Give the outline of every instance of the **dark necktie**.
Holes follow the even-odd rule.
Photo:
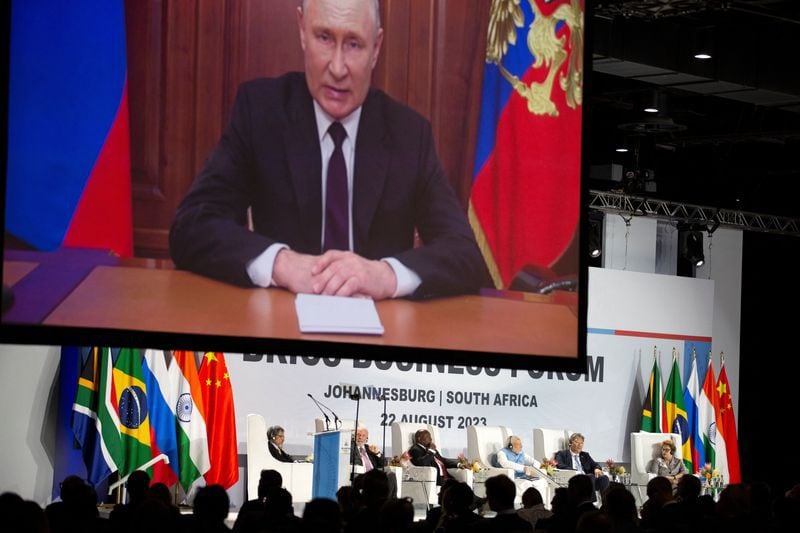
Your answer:
[[[365,447],[360,447],[360,453],[362,461],[363,466],[365,467],[365,471],[370,471],[372,468],[372,464],[370,459],[367,454]]]
[[[331,249],[344,250],[349,250],[348,207],[348,191],[346,166],[342,148],[342,144],[347,135],[345,130],[340,122],[333,122],[328,130],[334,143],[334,149],[328,163],[326,192],[325,231],[323,252]]]
[[[433,458],[437,465],[441,475],[443,479],[447,479],[448,477],[448,473],[443,461],[434,453]]]

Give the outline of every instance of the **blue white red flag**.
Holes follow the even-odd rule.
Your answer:
[[[688,472],[694,472],[705,464],[705,450],[700,433],[698,410],[699,388],[699,381],[697,371],[697,366],[696,355],[693,351],[692,356],[690,375],[684,390],[684,401],[690,438],[691,456],[691,462],[692,466]]]
[[[147,398],[150,423],[152,455],[165,454],[169,460],[168,465],[161,462],[154,465],[152,482],[161,482],[169,486],[177,483],[180,472],[176,427],[177,423],[174,406],[170,403],[176,392],[171,390],[172,384],[168,370],[167,355],[164,351],[148,349],[144,355],[142,363],[143,374],[148,393]]]
[[[68,2],[54,2],[47,0],[16,0],[12,4],[9,75],[8,149],[5,229],[12,235],[37,249],[49,251],[64,246],[108,249],[124,257],[132,254],[132,219],[124,5],[122,0],[83,0]]]
[[[560,259],[576,236],[579,214],[583,53],[583,0],[494,0],[492,4],[488,31],[486,64],[483,82],[480,120],[469,208],[469,219],[496,288],[507,288],[516,273],[528,265],[551,267]]]

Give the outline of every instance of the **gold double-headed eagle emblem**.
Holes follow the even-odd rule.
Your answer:
[[[503,76],[526,101],[530,112],[537,115],[558,116],[558,110],[552,98],[553,83],[564,62],[569,59],[567,71],[559,75],[559,85],[565,94],[567,105],[573,109],[582,104],[583,46],[584,33],[581,0],[573,0],[558,7],[548,17],[542,14],[535,0],[528,0],[535,15],[527,34],[527,45],[535,60],[533,68],[547,67],[547,77],[541,82],[533,82],[527,85],[504,67],[502,61],[510,46],[516,45],[517,29],[524,26],[524,14],[520,4],[521,0],[493,0],[488,31],[486,61],[496,64]],[[556,27],[559,21],[563,21],[568,27],[569,48],[565,47],[566,36],[556,37]]]

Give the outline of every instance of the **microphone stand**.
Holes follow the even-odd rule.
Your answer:
[[[329,426],[330,422],[330,419],[326,412],[323,410],[321,404],[309,393],[308,392],[308,397],[312,399],[312,400],[318,408],[323,415],[325,419],[325,430],[328,431],[330,430]]]
[[[382,450],[383,462],[386,463],[387,459],[386,458],[386,437],[387,415],[387,397],[385,393],[382,395],[383,405],[383,435]],[[385,463],[383,466],[386,466]]]
[[[320,402],[318,402],[320,405],[326,409],[333,415],[334,419],[334,429],[336,430],[341,429],[341,421],[335,412],[330,408],[326,405],[325,405]]]
[[[355,429],[357,432],[358,428],[359,418],[360,394],[357,389],[355,393],[351,393],[350,397],[356,401]],[[351,461],[351,485],[355,477],[355,461]]]

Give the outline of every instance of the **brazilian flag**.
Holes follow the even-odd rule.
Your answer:
[[[138,469],[152,458],[151,451],[151,436],[148,412],[147,390],[144,379],[142,368],[142,353],[137,349],[122,348],[119,352],[113,368],[113,388],[111,401],[118,418],[122,453],[119,468],[120,477],[123,477]]]

